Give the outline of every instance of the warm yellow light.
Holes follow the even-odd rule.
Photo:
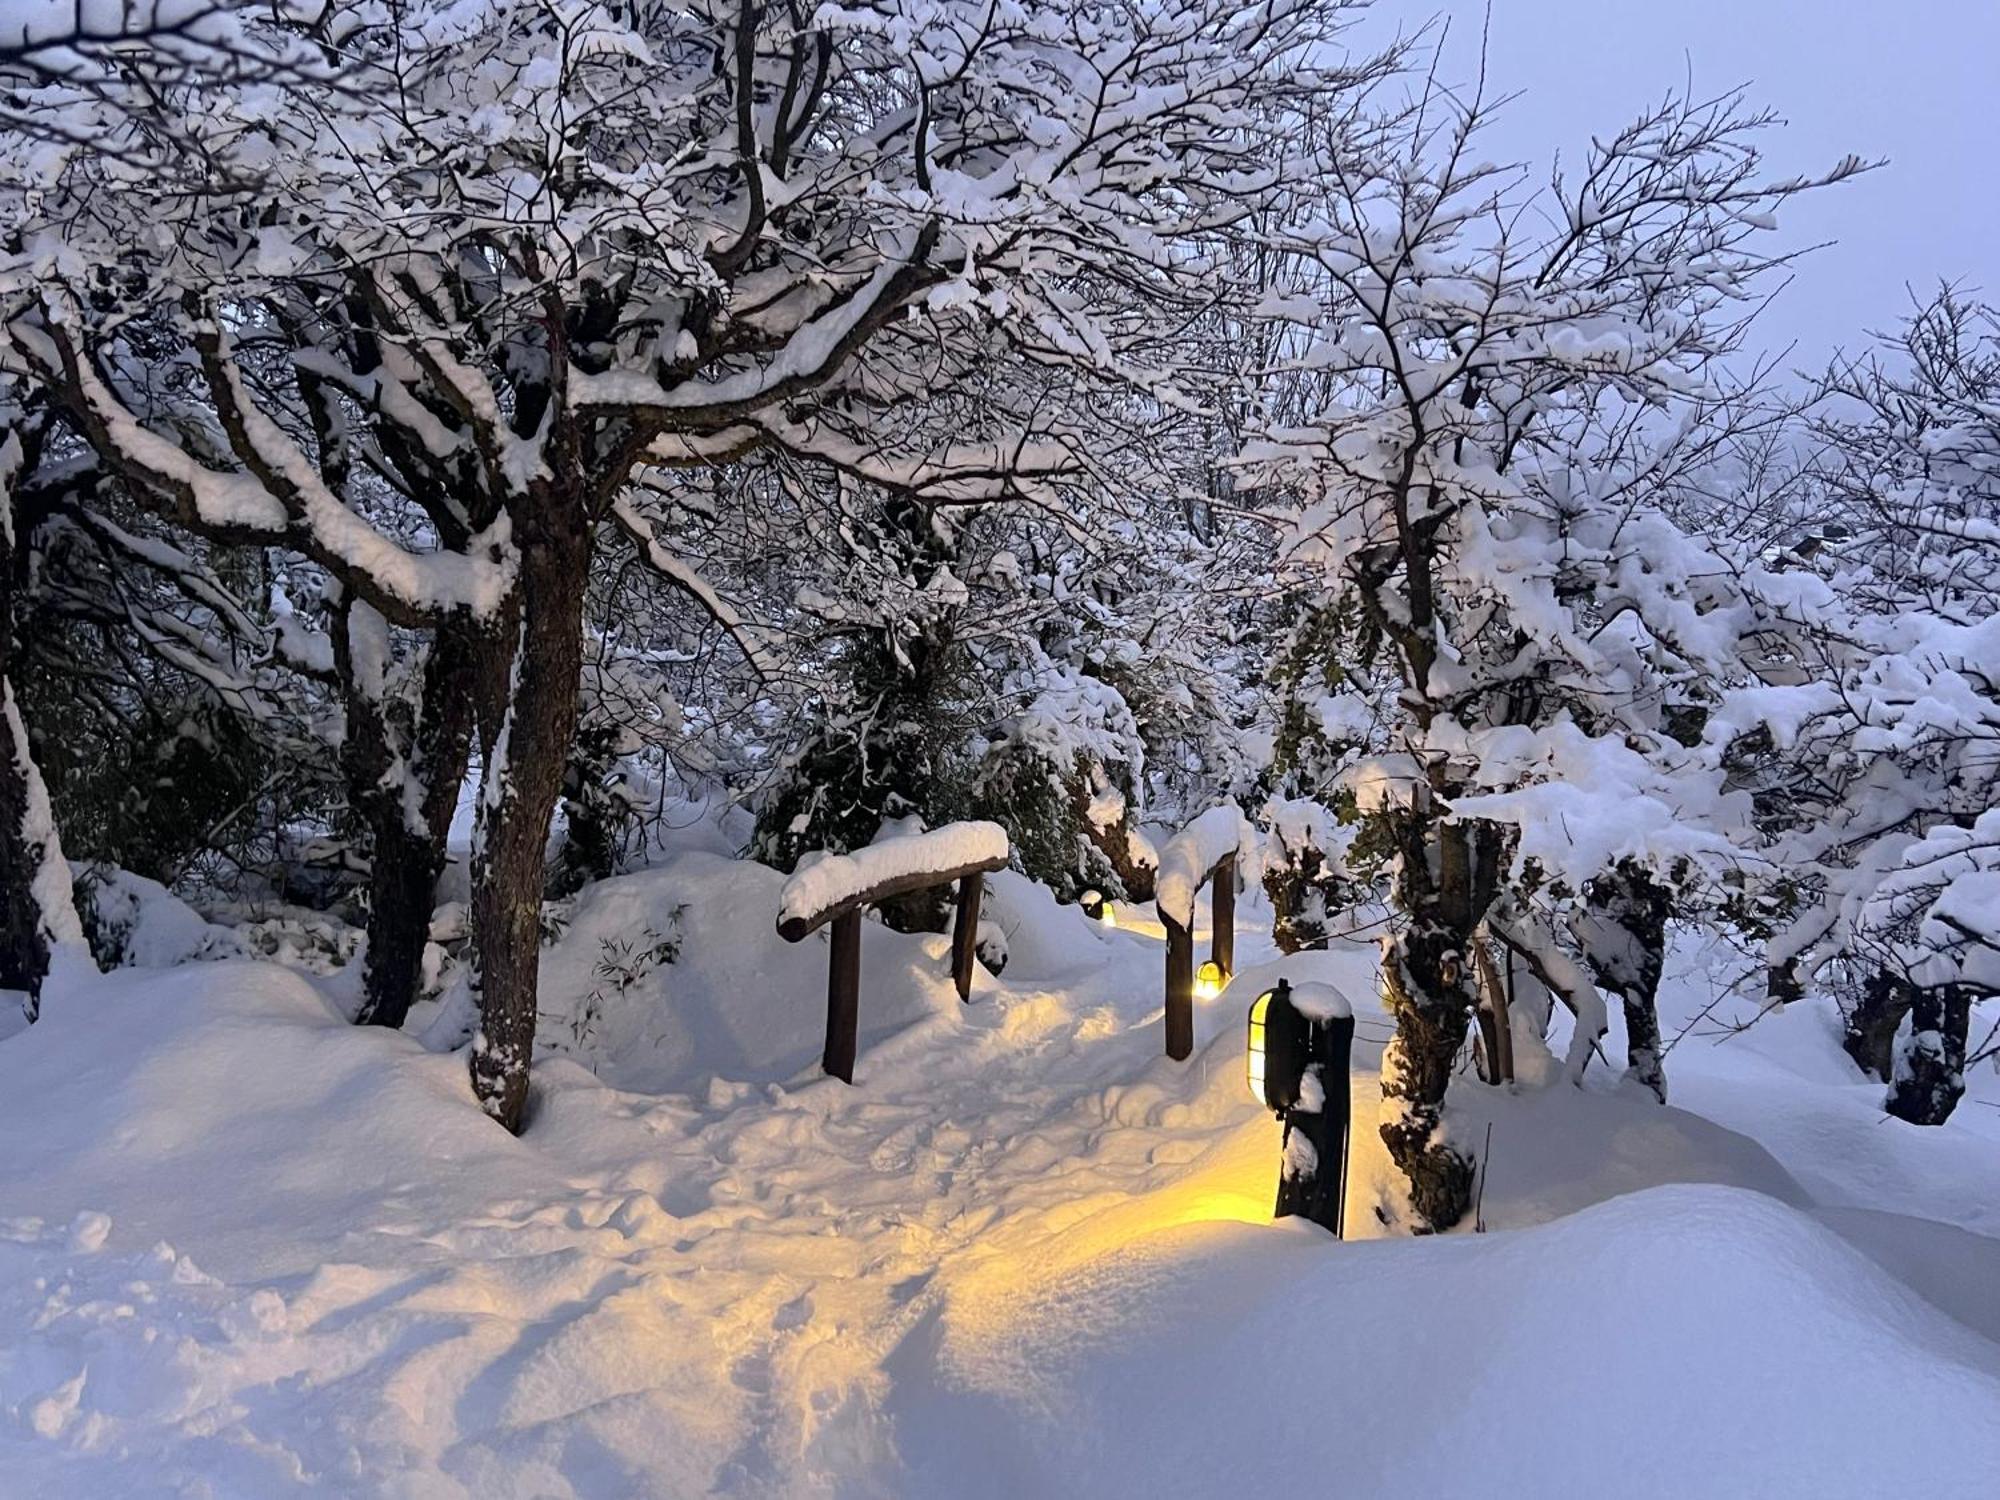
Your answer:
[[[1101,908],[1099,916],[1099,921],[1108,928],[1115,928],[1117,924],[1115,911],[1110,902],[1106,901]]]
[[[1267,991],[1254,1002],[1249,1012],[1248,1035],[1246,1054],[1246,1072],[1249,1089],[1260,1106],[1266,1104],[1265,1083],[1266,1022],[1271,994]]]
[[[1201,999],[1212,999],[1220,995],[1224,982],[1224,976],[1219,965],[1211,960],[1201,965],[1196,975],[1195,994]]]

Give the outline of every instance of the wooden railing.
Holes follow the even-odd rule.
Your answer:
[[[945,868],[890,877],[849,894],[825,908],[779,916],[777,932],[788,942],[799,942],[823,926],[831,924],[826,1034],[822,1068],[830,1075],[852,1085],[857,1042],[862,919],[867,909],[884,901],[956,882],[958,893],[951,948],[952,976],[962,1003],[970,998],[984,875],[1008,865],[1010,855],[1003,853]]]

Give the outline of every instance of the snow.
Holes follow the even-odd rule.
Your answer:
[[[1011,854],[1007,831],[999,824],[982,821],[953,823],[927,832],[890,836],[846,855],[828,855],[800,867],[785,883],[780,896],[779,922],[817,924],[832,910],[890,882],[930,874],[946,875],[980,865],[1003,865]]]
[[[1302,1016],[1316,1022],[1352,1018],[1355,1013],[1352,1000],[1335,985],[1319,982],[1306,982],[1291,986],[1291,1001]]]
[[[1254,831],[1235,803],[1226,803],[1200,814],[1159,851],[1155,890],[1156,905],[1162,917],[1192,928],[1197,893],[1219,860],[1236,854],[1247,871],[1254,856]]]
[[[1877,1087],[1858,1082],[1823,1011],[1797,1006],[1737,1035],[1725,1007],[1671,1052],[1672,1109],[1594,1068],[1580,1087],[1456,1088],[1449,1128],[1484,1160],[1483,1235],[1381,1239],[1392,1176],[1375,1132],[1382,1016],[1366,944],[1280,958],[1255,891],[1240,904],[1239,973],[1222,999],[1197,1003],[1198,1053],[1184,1065],[1159,1057],[1160,928],[1129,912],[1107,931],[1012,872],[995,874],[989,911],[1015,951],[1007,974],[962,1008],[940,972],[944,940],[866,928],[865,1044],[853,1090],[817,1076],[824,961],[763,924],[783,877],[705,852],[588,888],[544,958],[543,1042],[527,1135],[513,1139],[479,1115],[459,1055],[427,1053],[414,1035],[349,1027],[310,977],[242,961],[114,971],[0,1046],[11,1142],[0,1175],[0,1466],[23,1495],[371,1493],[605,1500],[636,1494],[988,1496],[1287,1493],[1297,1485],[1299,1391],[1314,1390],[1330,1424],[1315,1451],[1342,1493],[1873,1496],[1887,1465],[1930,1494],[1979,1494],[2000,1453],[2000,1135],[1989,1074],[1942,1130],[1882,1120]],[[1269,1217],[1280,1128],[1242,1089],[1243,1003],[1284,976],[1301,996],[1348,996],[1357,1019],[1348,1245]],[[603,1002],[593,1047],[555,1050],[610,941],[672,935],[679,951]],[[1669,1038],[1710,1003],[1700,954],[1664,1003]],[[1631,1451],[1632,1415],[1695,1440]],[[1522,1422],[1520,1391],[1546,1403],[1551,1421]],[[1834,1435],[1868,1431],[1868,1465]]]
[[[587,886],[559,940],[544,950],[541,972],[542,1015],[538,1038],[543,1055],[572,1056],[614,1087],[651,1093],[700,1092],[714,1079],[761,1085],[788,1081],[803,1070],[816,1069],[824,1042],[826,959],[822,943],[786,944],[766,925],[745,918],[775,908],[785,878],[766,866],[697,852],[683,854],[657,867]],[[863,995],[860,1038],[864,1048],[931,1015],[949,1015],[961,1005],[947,977],[945,937],[904,935],[869,922],[863,927]],[[677,944],[676,956],[647,964],[645,955],[667,941]]]
[[[901,1409],[931,1440],[912,1455],[916,1492],[968,1495],[1141,1494],[1149,1480],[1184,1495],[1300,1493],[1302,1450],[1330,1493],[1478,1496],[1876,1495],[1883,1474],[1922,1471],[1941,1493],[1979,1494],[2000,1443],[2000,1366],[1994,1346],[1926,1305],[1835,1235],[1784,1204],[1736,1189],[1659,1187],[1520,1234],[1336,1247],[1320,1233],[1189,1226],[1045,1291],[1032,1307],[992,1327],[956,1318],[935,1336],[946,1388]],[[1836,1433],[1871,1433],[1869,1461],[1859,1464]],[[1653,1432],[1686,1434],[1672,1443],[1637,1440],[1629,1424],[1638,1412]],[[1301,1449],[1303,1394],[1324,1429]],[[1527,1421],[1518,1399],[1526,1391],[1549,1420]],[[966,1454],[965,1433],[1007,1435]],[[1591,1339],[1587,1364],[1576,1361],[1578,1336]]]

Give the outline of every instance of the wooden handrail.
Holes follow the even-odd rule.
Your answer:
[[[862,916],[868,908],[883,901],[957,882],[958,892],[951,947],[952,975],[961,1003],[969,1002],[984,875],[1008,866],[1010,852],[944,869],[921,871],[885,879],[810,914],[780,915],[776,925],[779,935],[789,942],[800,942],[823,926],[831,925],[824,1071],[851,1086],[858,1041],[858,1015]]]
[[[787,942],[798,942],[823,926],[851,912],[862,910],[890,899],[1005,868],[1010,861],[1006,856],[955,866],[947,871],[918,873],[886,880],[810,917],[795,916],[778,920],[777,931]]]
[[[1156,911],[1166,931],[1165,976],[1165,1055],[1175,1060],[1185,1060],[1193,1051],[1193,999],[1195,974],[1193,933],[1156,902]],[[1236,893],[1236,852],[1222,855],[1195,883],[1196,895],[1204,884],[1211,888],[1212,922],[1210,958],[1220,970],[1225,984],[1234,973],[1234,912]]]

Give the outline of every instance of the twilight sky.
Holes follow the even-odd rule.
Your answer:
[[[1602,133],[1692,74],[1695,90],[1710,93],[1748,82],[1753,102],[1776,109],[1788,124],[1771,138],[1769,159],[1786,172],[1828,166],[1845,152],[1890,161],[1876,172],[1793,205],[1782,229],[1793,243],[1838,242],[1804,261],[1793,283],[1759,322],[1758,341],[1774,348],[1796,342],[1791,363],[1817,367],[1837,344],[1858,345],[1861,330],[1891,324],[1908,306],[1905,283],[1928,289],[1941,276],[1960,279],[2000,302],[2000,0],[1492,0],[1488,79],[1494,93],[1521,93],[1499,121],[1488,154],[1547,163],[1555,147],[1571,160],[1593,131]],[[1434,12],[1451,17],[1447,77],[1473,78],[1487,0],[1378,0],[1382,10],[1370,21],[1413,29]]]

